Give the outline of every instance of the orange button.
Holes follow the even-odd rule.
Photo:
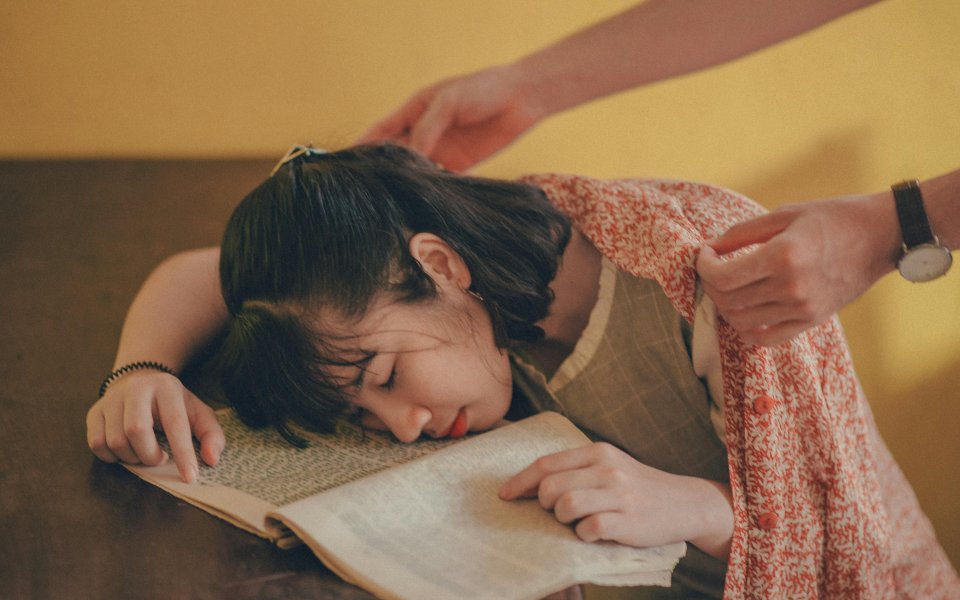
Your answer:
[[[778,515],[774,512],[767,512],[758,516],[758,524],[762,529],[771,530],[777,527],[779,520]]]
[[[770,411],[776,406],[777,402],[773,397],[764,394],[757,397],[754,402],[754,410],[759,414],[764,414]]]

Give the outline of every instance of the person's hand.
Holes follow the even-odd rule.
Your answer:
[[[200,454],[206,464],[215,466],[225,445],[224,435],[213,410],[183,386],[179,379],[169,374],[144,370],[130,373],[112,383],[105,394],[89,410],[86,418],[88,445],[96,456],[106,462],[120,461],[131,464],[159,465],[170,459],[167,453],[159,446],[155,430],[161,430],[165,433],[181,478],[188,483],[195,481],[199,472],[192,437],[196,437],[200,442]]]
[[[357,143],[390,141],[406,145],[451,171],[463,171],[505,147],[538,121],[542,116],[524,87],[524,81],[509,67],[494,67],[471,74],[442,81],[415,93],[402,106],[374,125],[361,136]]]
[[[733,516],[728,488],[720,483],[667,473],[642,464],[618,448],[602,442],[542,457],[504,483],[500,490],[500,497],[505,500],[536,496],[542,507],[552,511],[559,522],[576,523],[575,532],[584,541],[610,540],[637,547],[646,547],[681,541],[690,541],[706,552],[722,558],[728,553],[733,530]]]
[[[713,300],[719,312],[748,343],[772,345],[784,342],[799,333],[828,319],[840,308],[859,296],[883,275],[893,269],[900,239],[893,202],[889,194],[832,199],[789,206],[734,226],[702,247],[697,266],[704,290]],[[749,253],[725,259],[720,256],[753,244],[761,245]]]

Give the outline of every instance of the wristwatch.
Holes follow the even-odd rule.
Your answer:
[[[932,231],[925,211],[918,180],[913,179],[890,186],[894,195],[897,213],[901,229],[903,254],[898,262],[898,270],[904,278],[912,282],[924,282],[943,276],[949,269],[952,263],[951,251],[939,241]]]

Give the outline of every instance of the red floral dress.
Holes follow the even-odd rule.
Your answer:
[[[725,427],[735,524],[724,595],[731,598],[960,598],[960,579],[942,550],[909,485],[880,438],[858,380],[838,321],[834,319],[774,348],[745,344],[723,318],[717,323],[723,375]],[[599,180],[565,174],[523,177],[524,181],[539,186],[608,259],[628,273],[657,280],[682,316],[693,322],[697,283],[695,264],[701,244],[733,224],[764,212],[758,204],[736,193],[696,183],[660,180]]]

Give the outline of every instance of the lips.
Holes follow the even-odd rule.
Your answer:
[[[443,437],[457,438],[462,437],[467,433],[469,425],[466,414],[464,409],[461,409],[458,413],[445,436]]]

